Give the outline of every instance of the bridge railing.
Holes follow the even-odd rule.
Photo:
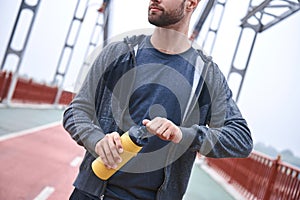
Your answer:
[[[19,77],[12,97],[11,102],[25,103],[42,104],[54,104],[55,98],[58,91],[58,87],[44,84],[38,83],[30,79]],[[8,92],[10,88],[12,77],[12,73],[3,71],[0,71],[0,102],[3,102],[7,98]],[[63,91],[61,97],[60,95],[59,104],[65,105],[69,104],[73,97],[73,92]]]
[[[260,153],[254,151],[247,159],[232,158],[218,159],[206,158],[207,164],[211,167],[231,184],[247,199],[278,200],[278,199],[285,200],[300,200],[300,169],[281,161],[279,155],[277,159],[273,159]]]

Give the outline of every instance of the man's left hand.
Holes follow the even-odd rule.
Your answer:
[[[145,125],[148,131],[149,132],[155,135],[164,140],[166,140],[171,141],[175,143],[179,143],[181,141],[182,137],[182,133],[179,127],[177,126],[171,121],[165,118],[159,117],[157,117],[152,120],[144,119],[142,123]]]

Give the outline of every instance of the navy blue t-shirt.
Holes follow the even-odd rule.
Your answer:
[[[130,119],[135,124],[142,125],[142,119],[152,119],[156,117],[164,117],[170,120],[177,125],[180,125],[191,91],[194,74],[194,63],[198,54],[196,50],[192,48],[181,54],[175,55],[165,54],[153,48],[148,35],[140,45],[136,57],[137,64],[134,70],[136,70],[136,77],[134,81],[134,88],[129,100],[129,109]],[[107,187],[105,193],[105,199],[155,199],[158,188],[162,185],[164,178],[164,167],[167,154],[163,149],[168,142],[160,139],[156,136],[152,136],[138,155],[131,160],[108,180]]]

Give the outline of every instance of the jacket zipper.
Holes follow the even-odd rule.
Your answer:
[[[165,171],[167,171],[167,167],[164,167],[164,180],[160,187],[159,188],[157,192],[156,199],[157,200],[161,199],[159,198],[160,194],[161,190],[162,192],[162,188],[166,183],[166,178],[167,180],[166,176],[167,172]]]
[[[167,170],[169,169],[166,169],[172,165],[172,163],[168,161],[171,159],[172,159],[173,155],[172,157],[172,148],[173,150],[172,146],[173,148],[172,144],[171,147],[168,152],[169,152],[167,156],[166,163],[165,162],[166,166],[165,168],[164,166],[164,180],[162,184],[158,190],[156,198],[156,200],[159,200],[160,192],[161,192],[164,185],[166,184],[167,180]]]
[[[107,181],[104,181],[101,193],[100,194],[100,200],[103,200],[104,198],[104,193],[107,185]]]

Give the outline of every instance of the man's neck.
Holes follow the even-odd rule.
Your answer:
[[[190,48],[191,44],[186,33],[179,32],[171,29],[156,27],[151,37],[151,42],[154,47],[155,48],[160,51],[169,54],[178,54],[184,52]]]

